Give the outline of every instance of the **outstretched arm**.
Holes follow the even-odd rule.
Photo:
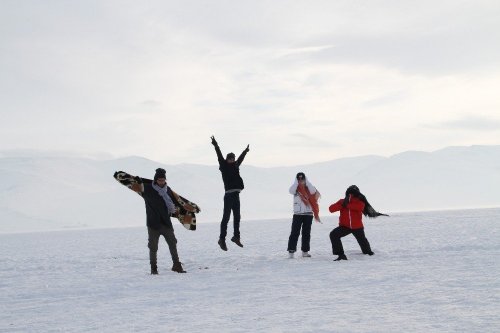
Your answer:
[[[116,171],[113,176],[115,179],[123,185],[127,187],[137,193],[140,194],[144,192],[144,187],[143,180],[140,176],[135,176],[135,177],[123,171]]]
[[[214,136],[211,136],[211,142],[215,149],[218,159],[220,166],[223,162],[224,164],[224,159],[222,153]]]
[[[136,184],[133,184],[131,188],[133,190],[137,192],[137,193],[141,192],[140,193],[144,194],[144,185],[141,177],[137,176],[135,176],[134,179],[136,182]]]
[[[238,158],[237,161],[236,161],[239,166],[243,161],[246,155],[249,151],[249,146],[248,144],[245,150],[244,150]]]

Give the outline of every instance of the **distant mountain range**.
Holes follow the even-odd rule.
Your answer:
[[[450,147],[433,152],[408,151],[389,157],[367,156],[339,159],[321,163],[289,167],[261,168],[243,164],[240,170],[246,186],[241,195],[243,220],[292,217],[292,196],[287,192],[298,171],[304,172],[321,193],[320,207],[322,216],[329,216],[328,206],[343,196],[347,185],[356,184],[367,197],[374,208],[384,213],[431,210],[500,207],[500,146],[472,146],[468,147]],[[143,200],[137,195],[116,182],[112,176],[115,170],[123,170],[135,175],[151,178],[157,166],[166,168],[168,184],[179,193],[200,205],[199,223],[219,222],[222,211],[223,185],[218,166],[211,166],[187,164],[167,165],[139,157],[130,157],[117,159],[86,157],[71,155],[29,152],[18,154],[0,152],[0,232],[36,231],[69,228],[136,226],[145,225],[145,212]]]

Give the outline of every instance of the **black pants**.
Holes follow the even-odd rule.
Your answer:
[[[342,245],[341,238],[346,236],[352,233],[356,239],[363,253],[367,254],[371,252],[371,248],[369,243],[366,237],[365,238],[364,228],[356,229],[351,229],[343,226],[339,226],[333,230],[330,234],[330,238],[332,245],[332,251],[334,255],[339,255],[344,254],[343,246]]]
[[[310,249],[310,235],[313,216],[311,215],[293,215],[292,225],[288,243],[288,252],[296,252],[298,239],[301,233],[302,228],[302,239],[301,250],[304,252],[308,252]]]
[[[230,217],[231,211],[233,212],[234,236],[236,238],[240,238],[240,221],[241,217],[240,212],[240,205],[239,192],[234,192],[230,193],[226,193],[224,196],[224,210],[220,228],[220,238],[225,239],[227,232],[227,228]]]
[[[158,230],[148,227],[148,245],[150,257],[150,265],[157,265],[157,257],[158,245],[160,236],[164,237],[168,245],[172,259],[173,263],[179,262],[179,259],[176,246],[177,242],[174,234],[174,230],[167,227],[167,226],[163,226]]]

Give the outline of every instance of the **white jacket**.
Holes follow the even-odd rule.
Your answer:
[[[294,197],[293,200],[293,206],[294,214],[300,215],[304,214],[309,215],[313,214],[311,206],[304,203],[297,192],[298,182],[296,179],[294,183],[290,188],[289,191]],[[306,185],[310,193],[313,194],[317,191],[315,187],[306,179]]]

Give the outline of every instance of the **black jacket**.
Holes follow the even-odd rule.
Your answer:
[[[170,229],[174,229],[173,228],[168,209],[163,199],[159,194],[152,186],[152,184],[144,183],[144,191],[142,192],[142,196],[145,202],[146,211],[147,219],[147,226],[156,230],[159,230],[162,225],[166,226]],[[169,192],[171,192],[169,188]]]
[[[239,167],[243,161],[248,151],[245,149],[234,163],[229,163],[224,159],[220,149],[218,145],[214,145],[217,154],[219,165],[219,170],[221,171],[222,177],[224,184],[225,191],[236,189],[243,190],[244,188],[244,184],[242,179],[239,173]]]

